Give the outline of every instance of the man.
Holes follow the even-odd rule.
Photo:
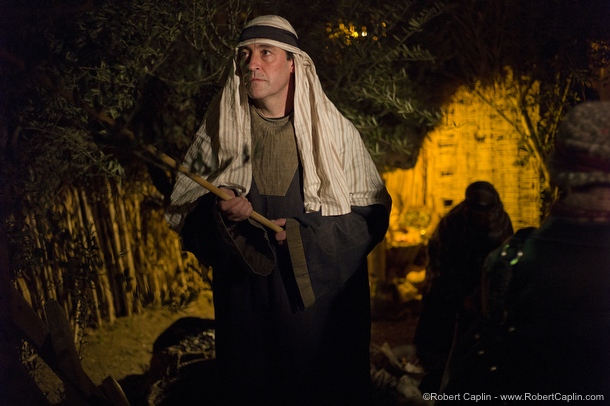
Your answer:
[[[214,173],[212,182],[233,198],[222,201],[184,176],[178,176],[167,213],[169,224],[183,236],[185,247],[213,268],[217,358],[226,404],[339,405],[367,404],[369,397],[370,300],[366,256],[382,240],[387,229],[391,202],[379,175],[355,127],[341,115],[324,94],[310,57],[299,48],[297,34],[286,20],[277,16],[263,16],[254,19],[243,28],[225,87],[209,107],[196,139],[186,155],[185,165],[193,169],[206,168]],[[249,219],[254,210],[285,229],[274,232]]]

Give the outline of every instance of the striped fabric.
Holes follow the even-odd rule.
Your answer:
[[[276,40],[255,38],[241,42],[237,48],[252,43],[264,43],[279,47],[294,54],[295,70],[294,126],[300,161],[303,167],[304,200],[306,212],[321,211],[325,217],[349,213],[352,206],[367,206],[373,204],[383,204],[390,209],[391,201],[379,174],[356,128],[336,108],[323,91],[312,60],[307,54],[298,48]],[[250,112],[247,93],[241,83],[234,57],[224,88],[210,105],[195,139],[182,163],[194,173],[200,174],[216,186],[229,186],[247,195],[252,180]],[[208,191],[182,174],[178,174],[171,198],[171,204],[166,210],[166,219],[173,230],[180,231],[186,216],[194,207],[197,199]]]

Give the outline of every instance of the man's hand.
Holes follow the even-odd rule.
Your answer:
[[[233,197],[229,200],[219,200],[218,205],[219,209],[223,216],[232,221],[237,222],[245,220],[250,217],[253,211],[252,206],[248,199],[242,196],[236,196],[233,190],[225,188],[219,188],[223,191]]]
[[[275,234],[275,238],[279,245],[282,245],[285,240],[286,240],[287,236],[287,234],[285,230],[282,231]],[[285,227],[286,223],[286,218],[279,218],[281,219],[277,219],[271,220],[272,222],[281,227]]]

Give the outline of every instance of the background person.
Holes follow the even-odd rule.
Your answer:
[[[438,392],[445,367],[456,331],[465,331],[480,312],[479,297],[482,266],[487,255],[513,234],[512,223],[509,216],[504,210],[499,194],[491,183],[477,180],[467,187],[464,200],[453,208],[441,220],[428,244],[428,256],[429,260],[422,302],[423,308],[419,318],[414,340],[419,360],[427,373],[420,386],[421,392]]]

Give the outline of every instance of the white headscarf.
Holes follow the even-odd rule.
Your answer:
[[[303,167],[304,206],[307,212],[322,211],[323,217],[349,213],[352,206],[367,206],[373,204],[383,204],[390,209],[391,201],[379,174],[356,128],[336,108],[324,93],[311,58],[296,45],[297,35],[290,23],[282,17],[270,15],[258,17],[249,22],[242,32],[242,40],[235,49],[255,42],[276,46],[294,54],[295,73],[294,127],[300,161]],[[234,188],[245,194],[249,192],[252,176],[251,160],[244,158],[251,156],[251,141],[250,112],[247,94],[238,72],[236,58],[233,58],[232,66],[223,90],[209,106],[196,139],[187,152],[183,164],[197,174],[196,164],[202,161],[209,168],[225,168],[213,178],[207,180],[215,185]],[[184,175],[179,173],[171,197],[171,204],[166,210],[166,219],[174,230],[181,231],[186,215],[194,208],[197,199],[208,191]],[[271,27],[271,33],[260,33],[260,27]],[[268,37],[250,37],[246,34],[254,32]],[[248,27],[257,27],[255,32]]]

